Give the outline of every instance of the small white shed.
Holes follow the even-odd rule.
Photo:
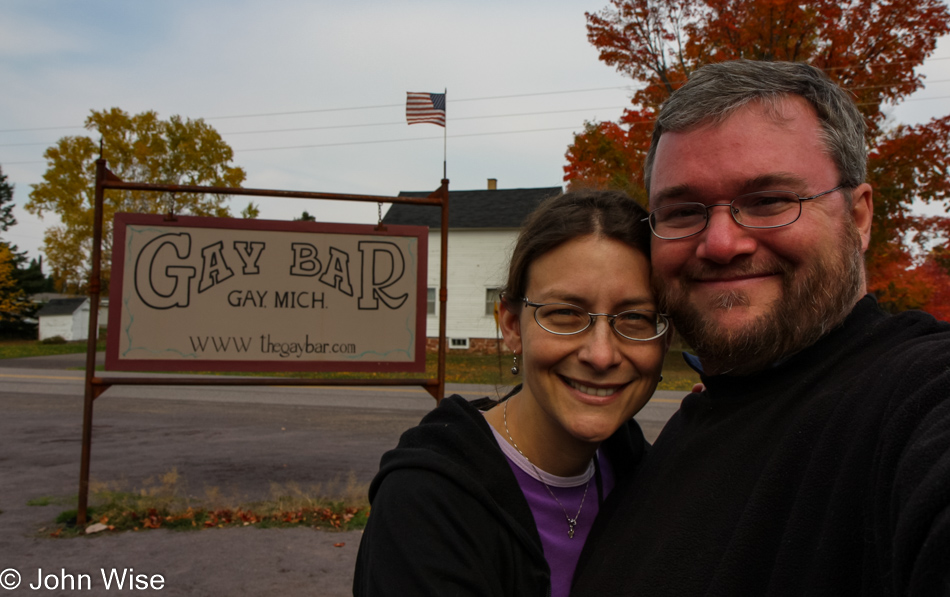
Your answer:
[[[88,339],[88,332],[90,305],[89,298],[70,298],[52,299],[41,308],[37,314],[39,321],[39,341],[61,335],[66,341],[80,341]]]

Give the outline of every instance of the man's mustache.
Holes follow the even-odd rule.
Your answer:
[[[760,259],[754,261],[750,258],[723,265],[706,262],[693,263],[686,266],[679,277],[687,282],[705,282],[766,275],[788,275],[792,270],[792,266],[785,261],[778,258],[772,258],[764,260]]]

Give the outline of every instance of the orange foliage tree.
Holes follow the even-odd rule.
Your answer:
[[[868,182],[875,188],[875,209],[871,248],[868,254],[869,287],[887,309],[923,308],[950,321],[950,225],[947,217],[922,217],[911,213],[914,202],[943,203],[950,212],[950,114],[915,126],[889,124],[885,111],[925,85],[922,76],[915,71],[933,51],[938,37],[950,31],[950,9],[940,0],[612,0],[600,13],[586,13],[589,40],[599,51],[600,60],[639,83],[630,106],[616,122],[588,122],[568,149],[564,178],[572,188],[591,186],[623,189],[645,204],[642,169],[656,113],[664,100],[703,64],[734,59],[805,61],[825,71],[831,78],[853,93],[868,126]]]

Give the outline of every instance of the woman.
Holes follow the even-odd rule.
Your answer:
[[[513,252],[499,318],[504,338],[524,381],[499,403],[490,402],[485,413],[456,395],[445,399],[416,427],[403,434],[397,447],[383,456],[380,471],[369,488],[372,510],[359,550],[354,582],[354,595],[568,595],[575,564],[601,504],[614,485],[628,478],[648,447],[638,425],[631,419],[654,393],[669,342],[668,321],[656,309],[650,285],[649,251],[650,233],[644,210],[622,192],[572,192],[545,201],[525,222]]]

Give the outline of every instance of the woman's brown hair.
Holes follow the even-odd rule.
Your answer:
[[[507,282],[502,295],[510,310],[519,311],[528,283],[528,271],[530,266],[538,257],[575,238],[591,235],[596,235],[620,241],[641,252],[649,259],[650,253],[651,231],[645,219],[648,215],[644,209],[626,194],[618,191],[581,190],[568,192],[545,200],[528,216],[523,224],[510,260]]]

